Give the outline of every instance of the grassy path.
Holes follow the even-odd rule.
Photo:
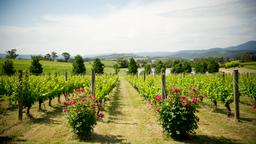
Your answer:
[[[162,135],[162,131],[160,127],[157,122],[157,120],[153,113],[146,109],[145,105],[142,100],[142,97],[139,96],[137,92],[127,81],[120,77],[120,85],[117,90],[115,95],[113,97],[109,108],[109,112],[108,121],[98,124],[95,130],[95,134],[100,137],[95,136],[95,141],[105,142],[104,141],[100,141],[101,137],[102,139],[106,138],[110,144],[111,143],[163,143],[167,142]]]

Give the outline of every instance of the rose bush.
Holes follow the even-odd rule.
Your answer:
[[[199,100],[199,95],[197,90],[193,89],[191,93],[191,91],[186,93],[184,92],[179,88],[173,88],[171,89],[170,90],[170,95],[165,99],[160,99],[158,95],[157,97],[156,95],[155,100],[156,105],[155,106],[156,111],[159,113],[160,117],[160,121],[165,132],[175,139],[185,138],[190,133],[195,133],[195,129],[199,128],[198,127],[197,123],[199,119],[195,114],[197,110],[196,109],[196,108],[201,101],[201,96]],[[181,94],[183,93],[187,94],[185,95],[187,96]]]
[[[101,119],[105,116],[101,113],[96,114],[96,111],[98,107],[98,104],[96,100],[95,96],[86,95],[83,89],[84,88],[80,88],[76,90],[75,89],[74,95],[70,97],[68,101],[65,101],[62,103],[66,105],[66,108],[62,110],[64,111],[68,120],[68,123],[74,133],[78,135],[79,137],[86,136],[90,135],[92,133],[93,129],[96,124],[97,119]]]

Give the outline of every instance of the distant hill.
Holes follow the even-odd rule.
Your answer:
[[[155,57],[162,58],[183,58],[190,59],[200,57],[236,57],[243,54],[248,54],[248,53],[256,55],[256,41],[248,41],[248,42],[235,46],[233,46],[225,48],[213,48],[201,50],[185,50],[174,52],[169,52],[165,51],[161,52],[150,52],[130,53],[116,53],[112,54],[92,55],[88,55],[83,57],[86,58],[90,58],[92,59],[97,58],[110,60],[120,58],[120,57],[127,58],[132,58],[130,57],[138,58],[142,58],[146,57],[157,58]],[[32,55],[19,55],[18,58],[26,59],[30,59]],[[0,58],[3,58],[7,56],[4,54],[0,54]],[[62,56],[57,57],[62,59]]]
[[[152,52],[138,53],[134,53],[139,56],[160,57],[174,57],[185,58],[189,59],[199,57],[235,57],[244,54],[248,53],[255,54],[256,56],[256,41],[248,41],[248,42],[235,46],[224,48],[214,48],[203,50],[185,50],[174,52]]]
[[[31,55],[18,55],[17,59],[31,59]],[[5,58],[6,56],[6,54],[0,54],[0,58]]]

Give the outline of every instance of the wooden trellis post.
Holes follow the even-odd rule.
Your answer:
[[[22,84],[23,86],[22,81],[22,70],[19,70],[18,74],[19,84],[19,92],[18,107],[18,118],[21,122],[22,120],[23,113],[22,115],[23,109],[23,95],[22,97],[23,90],[22,92],[23,88]]]
[[[144,82],[145,82],[146,76],[146,72],[144,70],[143,77]]]
[[[233,81],[234,93],[234,97],[235,111],[235,119],[239,120],[240,119],[239,104],[239,94],[238,79],[238,70],[234,70],[233,75]]]
[[[95,72],[92,68],[91,75],[91,91],[93,96],[95,96]]]
[[[165,73],[166,72],[162,71],[161,76],[161,84],[162,94],[162,98],[165,99],[166,97],[166,89],[165,91],[166,87],[166,84]]]

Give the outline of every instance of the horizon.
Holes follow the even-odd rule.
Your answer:
[[[43,1],[23,0],[12,1],[0,0],[0,53],[5,53],[5,51],[12,49],[17,49],[17,53],[22,55],[27,54],[32,55],[45,54],[54,51],[59,55],[63,52],[68,52],[72,55],[79,54],[83,56],[90,55],[101,55],[126,53],[157,52],[175,52],[183,50],[204,50],[212,48],[224,48],[255,40],[256,36],[256,28],[254,24],[256,23],[256,7],[255,9],[256,1],[250,0],[218,0],[214,1],[206,0],[199,1],[195,0],[187,2],[183,0],[176,0],[172,1],[162,0],[158,1],[154,0],[132,0],[106,1],[102,0],[92,1],[88,0],[62,1],[55,1],[47,0]]]
[[[219,47],[211,48],[202,49],[192,50],[186,50],[170,51],[151,51],[135,52],[122,52],[106,53],[90,54],[85,55],[77,54],[73,55],[71,54],[72,58],[73,57],[77,55],[79,55],[85,58],[95,57],[100,56],[105,56],[114,55],[125,54],[123,55],[129,54],[137,56],[140,56],[140,54],[144,54],[149,53],[147,54],[158,53],[180,53],[186,51],[195,51],[206,50],[217,49],[215,48],[220,49],[225,49],[235,47],[246,44],[249,42],[256,42],[256,40],[252,40],[245,42],[241,44],[233,45],[223,48]],[[19,58],[20,55],[25,56],[43,56],[47,54],[49,53],[43,53],[31,54],[27,53],[23,54],[24,53],[20,54],[17,49],[16,55],[17,53]],[[57,53],[58,57],[62,57],[62,54],[63,52],[59,53]],[[1,53],[0,51],[0,54],[5,55],[6,55],[6,51],[5,53]],[[49,54],[51,53],[50,51]]]

